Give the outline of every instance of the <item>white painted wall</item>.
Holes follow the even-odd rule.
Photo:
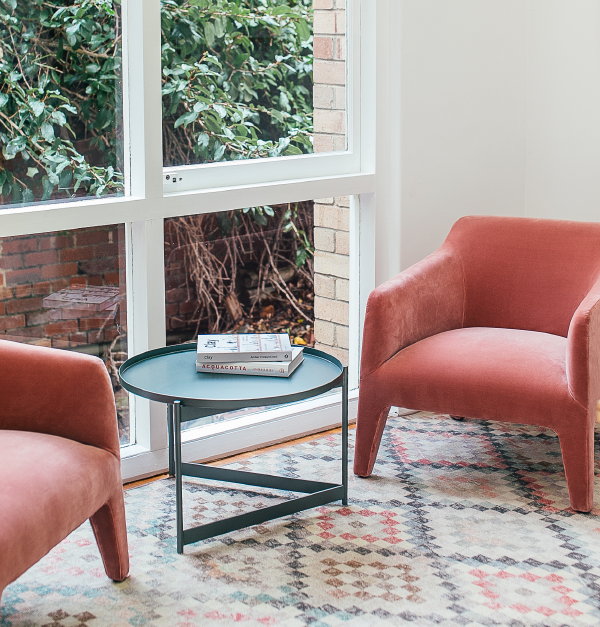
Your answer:
[[[527,4],[527,80],[526,98],[527,106],[526,166],[526,214],[530,216],[600,221],[600,0],[529,0]]]
[[[401,196],[402,232],[401,255],[403,268],[416,261],[439,245],[454,221],[464,214],[522,215],[524,194],[525,112],[523,97],[525,83],[524,48],[525,23],[521,0],[404,0],[402,18],[402,129],[402,191]]]
[[[600,220],[600,0],[402,0],[399,18],[399,64],[392,66],[390,80],[400,82],[400,95],[395,105],[400,119],[398,137],[392,138],[401,151],[395,210],[400,212],[398,243],[399,265],[404,268],[438,247],[454,220],[464,214],[527,215],[540,217]]]

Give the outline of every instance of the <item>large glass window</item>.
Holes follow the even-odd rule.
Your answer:
[[[123,158],[120,0],[29,0],[25,2],[3,0],[0,6],[0,206],[64,199],[124,194]]]
[[[105,362],[114,384],[123,444],[133,444],[122,457],[125,477],[156,473],[167,464],[164,407],[142,401],[132,403],[130,418],[127,397],[118,386],[117,367],[128,355],[178,342],[193,341],[198,332],[282,330],[296,341],[347,357],[349,321],[358,330],[357,313],[349,307],[350,289],[348,194],[374,193],[372,143],[360,140],[374,134],[360,125],[364,111],[371,122],[374,67],[368,49],[374,38],[374,4],[361,0],[97,0],[0,0],[0,337],[99,355]],[[220,455],[337,423],[336,397],[316,401],[307,420],[294,421],[291,416],[305,409],[296,406],[277,409],[270,417],[247,415],[245,426],[221,417],[203,433],[187,431],[185,440],[190,459]],[[357,361],[353,342],[349,361]]]
[[[231,211],[168,219],[165,224],[165,270],[167,343],[173,344],[195,340],[198,333],[287,333],[293,343],[325,350],[347,363],[349,342],[350,259],[349,242],[349,198],[332,198],[283,205],[254,207]],[[239,417],[240,411],[225,416],[220,415],[200,420],[204,423]],[[200,424],[195,422],[185,425],[189,428]]]
[[[264,157],[289,156],[346,149],[345,83],[345,8],[313,8],[313,0],[162,0],[163,144],[165,166],[173,166]]]
[[[118,367],[127,357],[125,254],[124,225],[109,226],[4,238],[0,238],[0,339],[9,340],[93,354],[103,359],[111,379],[116,398],[121,444],[129,444],[132,436],[127,396],[118,383]]]

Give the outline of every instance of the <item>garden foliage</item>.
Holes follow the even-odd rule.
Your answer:
[[[120,0],[0,0],[0,205],[87,195],[123,194],[123,177]],[[163,124],[165,166],[267,156],[290,155],[311,152],[312,112],[312,0],[162,0]]]

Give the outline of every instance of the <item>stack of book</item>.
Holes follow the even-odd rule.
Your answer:
[[[199,335],[197,344],[196,371],[201,372],[288,377],[303,362],[302,348],[291,346],[288,334],[224,334],[222,335]]]

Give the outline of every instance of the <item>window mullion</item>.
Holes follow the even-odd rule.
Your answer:
[[[162,129],[161,92],[161,31],[160,0],[131,0],[125,4],[124,28],[125,32],[124,59],[126,80],[125,93],[125,124],[130,160],[130,186],[132,195],[150,199],[162,196]]]
[[[126,82],[125,89],[125,108],[126,147],[129,151],[129,170],[130,194],[144,198],[152,205],[160,204],[162,196],[161,27],[160,0],[131,0],[124,5],[126,9],[124,23],[125,34],[124,57]],[[165,344],[164,266],[164,236],[163,219],[131,221],[127,228],[129,354],[133,355]],[[133,400],[135,413],[136,443],[149,450],[165,449],[166,441],[164,407],[138,399]]]

